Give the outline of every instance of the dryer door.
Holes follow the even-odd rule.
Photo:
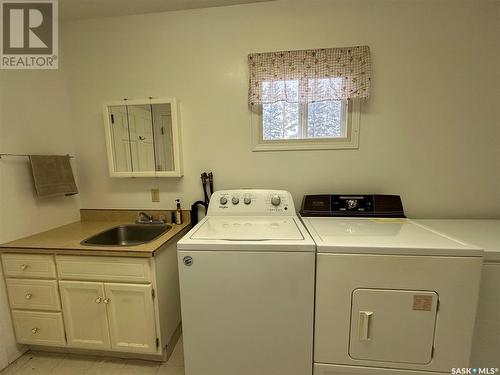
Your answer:
[[[350,342],[349,354],[353,359],[416,364],[428,364],[432,358],[434,335],[437,311],[438,295],[434,292],[428,291],[375,289],[355,289],[352,294]]]

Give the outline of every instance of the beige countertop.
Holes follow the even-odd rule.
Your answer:
[[[179,237],[187,232],[189,228],[189,220],[179,225],[171,224],[171,229],[154,240],[144,244],[132,246],[93,246],[82,245],[81,242],[91,236],[113,227],[120,225],[133,223],[127,220],[113,221],[105,220],[107,221],[81,221],[73,223],[0,245],[0,252],[16,252],[58,254],[93,255],[120,256],[150,257],[154,256],[155,252],[170,240],[179,235]]]

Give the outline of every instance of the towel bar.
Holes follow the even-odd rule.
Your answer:
[[[4,156],[22,157],[29,157],[29,155],[27,154],[20,154],[4,153],[0,153],[0,159]],[[74,156],[68,154],[65,156],[68,156],[70,158],[74,158]]]

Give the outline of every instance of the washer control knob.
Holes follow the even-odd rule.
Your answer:
[[[354,199],[349,199],[351,200],[347,200],[347,205],[349,209],[353,209],[357,207],[358,205],[358,201]]]
[[[232,198],[232,202],[235,206],[236,205],[239,203],[239,198],[235,196],[233,196]]]
[[[279,195],[273,195],[271,198],[271,204],[274,206],[279,206],[281,202],[281,199]]]
[[[244,203],[245,205],[249,205],[251,202],[251,197],[249,196],[245,196],[244,199]]]
[[[224,196],[223,195],[220,199],[220,204],[222,205],[226,205],[228,201],[226,197]]]

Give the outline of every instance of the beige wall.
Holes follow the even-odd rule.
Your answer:
[[[62,32],[62,69],[58,71],[2,71],[0,77],[0,152],[77,154],[82,207],[174,208],[174,198],[181,197],[185,206],[202,196],[199,181],[200,171],[213,170],[216,188],[265,187],[289,189],[299,204],[303,193],[336,192],[368,192],[402,194],[408,215],[415,217],[500,217],[500,112],[498,104],[500,81],[500,57],[499,2],[486,0],[469,1],[455,0],[344,0],[284,0],[271,3],[93,20],[69,23]],[[356,45],[369,44],[373,55],[373,95],[362,109],[360,150],[300,151],[253,153],[250,148],[250,115],[246,105],[247,85],[246,55],[251,52]],[[181,103],[185,174],[182,179],[109,179],[107,171],[101,106],[104,101],[123,98],[142,98],[149,96],[175,96]],[[0,159],[0,243],[67,223],[78,219],[79,197],[63,198],[41,201],[34,197],[31,178],[26,159]],[[2,284],[0,291],[0,367],[17,355]],[[162,203],[151,204],[149,190],[152,186],[161,188]]]
[[[67,85],[63,67],[58,71],[0,71],[0,152],[27,154],[75,154],[76,148],[74,144],[69,112]],[[40,199],[36,197],[28,158],[8,157],[0,158],[0,244],[9,241],[79,219],[79,196]]]
[[[0,152],[20,153],[63,154],[75,152],[69,119],[66,85],[63,71],[0,71]],[[65,197],[39,200],[35,196],[32,178],[27,158],[3,157],[0,161],[0,243],[6,242],[78,220],[79,216],[79,197]],[[0,268],[0,369],[17,358],[20,352],[15,343],[8,307],[5,287]]]
[[[172,208],[176,197],[183,198],[184,208],[202,195],[199,177],[201,170],[214,171],[216,188],[264,187],[289,189],[298,204],[304,193],[335,192],[368,192],[402,194],[408,214],[414,217],[500,217],[500,172],[498,90],[499,84],[499,65],[498,1],[376,1],[294,0],[230,7],[90,20],[68,24],[63,37],[67,43],[72,117],[80,156],[78,165],[81,181],[83,207]],[[250,117],[247,107],[247,76],[246,57],[249,52],[356,45],[369,44],[373,55],[373,95],[363,107],[359,150],[251,152]],[[150,96],[175,96],[181,103],[185,174],[182,179],[109,179],[107,170],[101,105],[104,101],[123,98],[143,98]],[[161,188],[161,204],[151,204],[149,190],[152,186]]]

